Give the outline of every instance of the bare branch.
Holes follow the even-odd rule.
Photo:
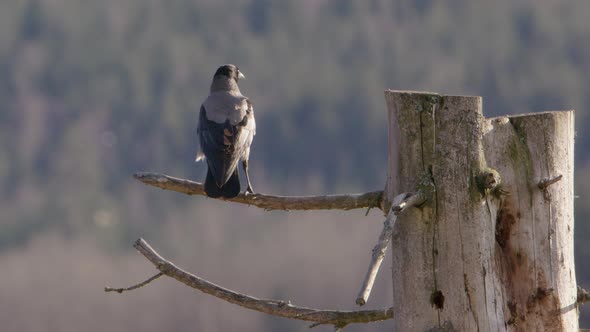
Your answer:
[[[288,301],[261,299],[238,293],[228,289],[221,287],[198,277],[179,268],[159,255],[146,241],[140,238],[135,242],[134,247],[155,266],[162,274],[180,281],[186,285],[234,304],[250,309],[276,316],[313,322],[319,325],[324,324],[331,324],[338,328],[342,328],[347,325],[353,323],[364,323],[387,320],[393,318],[393,312],[392,308],[376,310],[353,311],[319,310],[311,308],[295,306]]]
[[[251,205],[268,210],[312,210],[333,209],[346,210],[362,208],[377,208],[381,209],[383,191],[375,191],[362,194],[329,195],[315,196],[276,196],[257,193],[245,195],[241,192],[237,197],[230,199],[219,198],[217,199]],[[203,184],[189,180],[177,178],[162,174],[141,172],[134,174],[134,177],[145,184],[190,195],[205,195]]]
[[[387,248],[393,233],[393,227],[398,215],[410,206],[417,206],[424,203],[424,196],[420,193],[402,193],[394,198],[389,212],[384,223],[383,229],[379,237],[378,242],[373,249],[371,261],[360,291],[357,297],[356,302],[357,305],[362,306],[366,303],[370,295],[375,279],[385,255]]]
[[[384,226],[379,238],[377,245],[373,248],[371,261],[360,291],[357,297],[356,302],[357,305],[362,306],[366,303],[370,295],[375,279],[385,255],[393,230],[393,226],[398,216],[391,210],[384,222]]]
[[[105,287],[104,291],[107,292],[113,292],[122,293],[125,291],[129,291],[137,289],[142,287],[146,285],[155,280],[163,275],[163,274],[164,273],[160,272],[142,282],[132,286],[124,288],[117,288]]]

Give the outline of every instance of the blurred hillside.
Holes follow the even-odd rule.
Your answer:
[[[272,213],[146,188],[129,177],[135,171],[154,171],[201,180],[206,166],[193,162],[196,145],[196,120],[200,102],[206,97],[213,72],[221,63],[235,63],[247,75],[240,89],[254,101],[258,127],[250,162],[255,191],[289,194],[316,194],[330,192],[361,192],[383,188],[386,168],[386,110],[382,91],[388,88],[483,96],[486,116],[558,109],[577,109],[576,253],[579,284],[590,288],[590,268],[583,264],[590,256],[590,246],[583,240],[590,235],[590,225],[584,222],[590,215],[590,135],[587,131],[590,78],[590,2],[581,0],[564,2],[541,0],[473,2],[463,0],[369,1],[172,0],[166,1],[108,0],[91,2],[71,0],[0,0],[0,265],[11,273],[0,275],[0,321],[9,321],[9,330],[33,331],[178,330],[300,330],[305,324],[270,318],[238,309],[166,281],[158,281],[149,288],[122,296],[101,294],[104,283],[130,284],[153,272],[129,246],[141,235],[180,265],[228,287],[262,297],[287,298],[305,306],[351,308],[382,220],[377,211],[364,218],[364,212]],[[383,291],[375,297],[374,306],[389,306],[391,287],[385,268],[378,285]],[[350,331],[370,331],[386,328],[388,323],[354,327]],[[50,298],[38,299],[42,292],[49,291]]]

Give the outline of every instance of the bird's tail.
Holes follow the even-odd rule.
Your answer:
[[[208,197],[217,198],[219,197],[230,198],[236,197],[240,191],[240,186],[239,171],[237,167],[233,174],[223,186],[219,187],[216,182],[212,172],[208,169],[206,178],[205,183],[205,191]]]

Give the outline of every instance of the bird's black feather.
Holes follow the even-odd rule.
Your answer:
[[[208,197],[215,198],[221,197],[230,198],[236,197],[240,191],[240,183],[239,172],[237,167],[234,172],[227,182],[222,186],[218,187],[212,173],[210,169],[208,169],[206,178],[204,186],[205,187],[205,191]]]
[[[232,126],[227,119],[222,125],[208,119],[206,113],[204,106],[201,106],[199,123],[199,137],[201,141],[201,146],[207,160],[208,170],[205,186],[205,190],[210,197],[217,197],[221,196],[229,198],[234,197],[239,193],[240,189],[239,173],[237,167],[244,149],[236,145],[236,141],[244,125],[244,120],[236,125]]]

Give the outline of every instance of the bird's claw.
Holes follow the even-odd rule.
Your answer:
[[[245,196],[253,195],[254,193],[251,187],[249,185],[248,187],[244,193]]]

